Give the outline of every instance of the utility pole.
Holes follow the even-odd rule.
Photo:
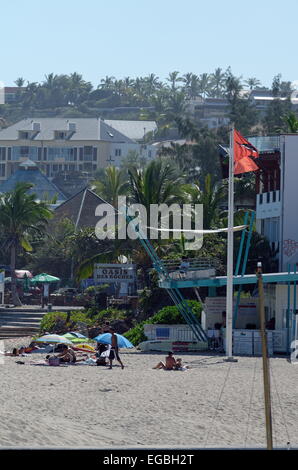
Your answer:
[[[262,348],[263,376],[264,393],[265,415],[266,428],[267,450],[273,450],[272,425],[271,400],[270,385],[270,373],[268,352],[267,339],[265,320],[264,297],[264,293],[262,271],[262,265],[259,261],[257,267],[257,271],[259,298],[259,308],[260,328]]]

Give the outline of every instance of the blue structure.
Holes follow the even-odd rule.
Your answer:
[[[136,231],[139,231],[139,238],[140,242],[152,260],[153,266],[160,275],[159,286],[166,289],[169,295],[187,323],[190,327],[198,341],[208,341],[207,336],[200,323],[193,314],[180,289],[206,287],[216,290],[217,287],[227,286],[227,276],[201,277],[189,279],[185,278],[174,279],[170,277],[166,262],[159,259],[150,241],[145,237],[136,226]],[[233,281],[233,285],[238,287],[237,298],[233,321],[233,327],[236,323],[239,303],[241,294],[242,286],[246,284],[257,284],[258,280],[256,274],[245,274],[253,227],[255,212],[245,213],[244,223],[247,227],[242,233]],[[297,332],[295,331],[296,319],[296,290],[294,290],[294,302],[293,309],[290,308],[290,290],[292,282],[296,288],[298,277],[298,273],[295,266],[292,272],[289,265],[288,272],[263,274],[263,284],[276,283],[288,284],[287,328],[287,352],[290,352],[290,341],[294,339]],[[203,263],[202,269],[206,269],[206,264]],[[132,220],[128,215],[127,217],[128,221]],[[293,314],[291,319],[291,309]]]
[[[3,193],[13,191],[17,183],[29,183],[33,184],[33,188],[28,191],[30,193],[36,195],[37,200],[42,201],[50,201],[56,197],[59,204],[65,201],[66,198],[62,192],[40,171],[35,162],[28,159],[19,165],[18,170],[14,173],[5,181],[0,185],[0,192]]]

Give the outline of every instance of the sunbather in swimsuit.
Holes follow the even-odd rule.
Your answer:
[[[176,366],[176,361],[174,357],[173,358],[173,353],[170,351],[165,359],[165,364],[161,361],[154,367],[152,368],[155,369],[174,370]]]

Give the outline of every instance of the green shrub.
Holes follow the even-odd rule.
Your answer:
[[[165,306],[158,312],[147,320],[146,323],[159,324],[184,324],[186,323],[184,319],[176,306]],[[201,314],[202,308],[200,303],[196,301],[192,300],[188,300],[187,303],[191,308],[193,313],[200,322],[201,319]]]
[[[124,335],[132,344],[136,346],[140,343],[147,340],[148,339],[144,333],[144,326],[145,322],[141,322],[134,327],[129,330],[128,332],[124,333]]]
[[[68,314],[65,312],[50,312],[45,314],[42,319],[40,324],[40,328],[41,332],[52,332],[56,324],[60,320],[66,322]],[[92,319],[88,318],[85,312],[81,311],[71,311],[69,318],[69,325],[79,322],[84,322],[88,326],[92,326]]]
[[[98,313],[92,316],[92,320],[94,320],[100,323],[102,323],[106,321],[112,322],[118,320],[125,320],[130,312],[128,312],[124,310],[120,310],[115,308],[108,308],[103,310],[102,310]]]

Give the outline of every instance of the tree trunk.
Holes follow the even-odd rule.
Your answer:
[[[11,260],[10,264],[11,272],[11,283],[12,299],[12,303],[16,306],[20,306],[22,305],[17,291],[17,280],[15,271],[16,265],[16,247],[14,243],[13,243],[11,247]]]

